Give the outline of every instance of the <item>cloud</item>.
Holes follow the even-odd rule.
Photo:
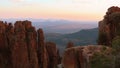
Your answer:
[[[69,2],[82,4],[88,4],[94,2],[90,0],[57,0],[55,1],[67,2],[65,3]]]
[[[11,0],[9,1],[16,2],[26,2],[37,1],[35,0]]]
[[[13,2],[22,2],[26,0],[24,0],[10,0]]]
[[[91,0],[72,0],[73,2],[80,3],[91,3]]]

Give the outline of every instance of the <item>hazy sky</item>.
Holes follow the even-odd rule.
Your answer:
[[[93,20],[97,21],[102,19],[105,14],[105,13],[110,6],[120,6],[120,0],[0,0],[0,17],[3,18],[35,18],[40,19],[38,18],[53,19],[62,19],[79,20]]]

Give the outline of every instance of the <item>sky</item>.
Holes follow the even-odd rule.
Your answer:
[[[120,0],[0,0],[0,18],[26,18],[43,19],[61,19],[74,20],[78,20],[93,21],[97,21],[102,20],[104,15],[105,15],[105,13],[109,7],[114,6],[120,6]]]

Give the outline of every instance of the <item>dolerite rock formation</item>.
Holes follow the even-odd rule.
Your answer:
[[[72,42],[68,42],[66,48],[69,48],[74,47],[74,43]]]
[[[57,48],[55,43],[51,42],[47,42],[46,45],[47,50],[49,57],[49,66],[47,67],[52,68],[57,68],[56,64],[57,65],[58,65],[60,60],[58,59],[60,59],[59,52]]]
[[[48,58],[49,60],[48,55],[45,45],[44,38],[44,37],[42,29],[38,29],[38,59],[40,67],[41,68],[48,68],[48,60],[49,62]]]
[[[30,65],[30,68],[39,68],[38,64],[38,60],[37,56],[38,58],[37,54],[36,50],[37,52],[37,34],[35,28],[32,26],[30,21],[29,21],[25,23],[23,21],[24,26],[26,30],[26,38],[27,46],[28,50],[27,48],[28,52],[28,57]]]
[[[107,51],[110,52],[111,50],[111,48],[99,45],[98,46],[96,45],[97,46],[93,45],[90,45],[86,46],[79,46],[75,47],[67,48],[64,53],[63,56],[62,62],[63,68],[90,68],[90,61],[93,55],[97,52],[102,52],[102,51],[105,47]]]
[[[13,68],[28,68],[30,66],[29,63],[28,51],[26,50],[28,50],[27,46],[26,37],[26,31],[24,26],[23,25],[22,21],[17,21],[14,26],[15,26],[14,29],[14,43],[12,51],[11,49],[12,53],[12,58],[13,64]]]
[[[13,41],[8,39],[7,40],[6,31],[6,27],[7,25],[2,22],[4,21],[0,21],[0,68],[12,68],[12,63],[11,59],[12,61],[11,52],[11,47],[9,45],[9,41]],[[13,33],[12,30],[10,29],[8,30],[11,30],[11,32],[8,33]],[[11,36],[11,35],[12,34],[8,35]],[[13,26],[9,27],[10,28]]]
[[[112,6],[114,7],[110,7],[106,13],[106,15],[105,15],[103,20],[99,22],[99,35],[98,44],[103,45],[111,46],[112,45],[112,41],[116,36],[120,36],[120,29],[119,31],[120,25],[120,8],[116,6]]]
[[[50,68],[49,65],[51,64],[49,60],[49,55],[51,55],[50,53],[48,54],[44,40],[44,35],[42,29],[38,29],[38,31],[36,31],[35,27],[33,27],[31,22],[26,20],[27,21],[16,21],[14,25],[13,26],[10,22],[9,24],[6,22],[0,21],[0,68]],[[57,59],[58,56],[58,54],[56,58],[55,56],[54,59]],[[53,49],[52,51],[48,50],[50,51],[48,52],[53,52]],[[54,64],[54,66],[57,66],[57,64]],[[57,48],[53,48],[56,50],[57,50]],[[53,62],[56,62],[56,60],[54,61],[53,59]],[[53,46],[55,46],[54,44]],[[52,49],[51,47],[50,49]],[[52,48],[52,45],[51,46]]]

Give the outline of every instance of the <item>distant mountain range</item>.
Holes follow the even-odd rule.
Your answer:
[[[38,30],[38,28],[42,28],[43,29],[45,33],[54,33],[67,34],[77,32],[83,29],[89,29],[98,27],[98,25],[96,21],[77,21],[65,20],[51,19],[40,19],[26,18],[21,19],[23,18],[19,19],[15,18],[10,18],[8,19],[2,19],[0,20],[11,22],[13,23],[18,20],[27,20],[32,21],[32,25],[36,27]]]
[[[33,25],[38,28],[42,28],[43,29],[45,33],[56,33],[65,34],[74,33],[79,31],[83,29],[88,29],[97,28],[98,26],[97,22],[92,21],[94,22],[80,21],[76,21],[62,20],[45,20],[43,21],[37,22],[33,22]]]
[[[65,34],[53,33],[46,33],[45,36],[46,41],[50,41],[55,42],[60,49],[62,51],[63,51],[69,41],[72,41],[76,46],[83,45],[97,44],[98,34],[98,28],[94,28],[92,29],[84,29],[74,33],[69,34]]]

